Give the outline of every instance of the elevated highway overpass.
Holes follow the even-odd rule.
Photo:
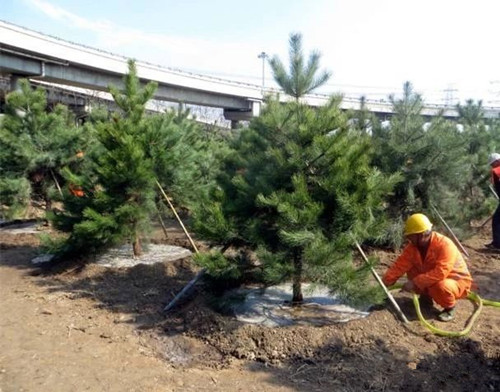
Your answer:
[[[9,75],[14,89],[17,79],[22,78],[68,86],[72,86],[99,91],[107,91],[110,84],[123,86],[122,77],[128,72],[127,61],[125,57],[74,43],[44,34],[0,20],[0,75]],[[162,101],[176,102],[223,109],[225,118],[232,121],[247,120],[259,114],[264,94],[280,93],[277,89],[266,88],[263,93],[261,86],[231,81],[159,66],[136,60],[138,75],[143,82],[156,81],[158,86],[154,99]],[[367,109],[383,117],[392,115],[392,105],[386,101],[365,100],[365,105]],[[456,108],[439,105],[426,105],[422,113],[425,116],[434,116],[441,112],[447,117],[458,117]],[[310,94],[304,97],[307,103],[313,106],[323,105],[330,98],[326,95]],[[342,109],[360,109],[360,100],[344,97],[341,104]],[[484,108],[485,117],[500,117],[500,108]],[[286,100],[286,96],[282,93],[279,99]]]

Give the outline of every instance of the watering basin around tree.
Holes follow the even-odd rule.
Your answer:
[[[356,319],[367,317],[369,313],[341,303],[337,296],[331,294],[327,288],[315,285],[303,284],[304,302],[300,305],[292,306],[290,302],[292,297],[292,285],[290,283],[264,288],[256,288],[236,289],[227,293],[224,301],[239,321],[247,323],[258,324],[272,327],[292,325],[326,325],[335,323],[346,322]]]

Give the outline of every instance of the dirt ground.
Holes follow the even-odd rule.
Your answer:
[[[411,322],[404,326],[388,306],[373,310],[367,318],[328,326],[301,326],[274,328],[239,323],[233,317],[217,313],[208,306],[206,291],[202,283],[171,312],[165,315],[161,311],[196,273],[189,259],[149,266],[141,265],[127,269],[110,269],[94,265],[72,264],[50,269],[33,266],[30,261],[37,253],[39,242],[37,234],[12,234],[0,229],[0,392],[25,391],[41,392],[76,391],[146,391],[150,392],[207,391],[500,391],[500,308],[484,307],[469,336],[460,338],[449,338],[433,335],[418,322],[409,294],[395,293],[398,303]],[[470,255],[468,263],[478,287],[477,292],[484,298],[500,301],[500,253],[488,251],[483,247],[491,234],[486,230],[463,243]],[[452,330],[462,330],[475,309],[471,301],[459,301],[457,320],[446,324],[435,321],[436,310],[423,312],[437,327]],[[160,242],[189,246],[179,231],[172,229],[167,240],[156,239]],[[378,269],[382,272],[397,255],[377,250],[381,263]]]

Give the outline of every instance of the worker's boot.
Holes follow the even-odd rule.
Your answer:
[[[485,247],[492,250],[500,250],[500,247],[495,244],[496,243],[490,242],[492,243],[485,244]]]
[[[419,300],[419,304],[422,309],[432,309],[433,305],[433,301],[431,297],[427,295],[420,295]]]
[[[438,315],[438,319],[441,321],[446,322],[452,321],[454,319],[455,315],[455,308],[448,308],[450,309],[445,309]]]

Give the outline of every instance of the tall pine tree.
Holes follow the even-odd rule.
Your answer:
[[[354,302],[372,291],[363,283],[368,269],[354,267],[351,257],[353,238],[375,238],[385,224],[382,215],[382,200],[397,180],[397,175],[388,178],[369,166],[369,139],[366,132],[349,128],[346,117],[339,108],[340,98],[333,98],[324,107],[313,109],[301,103],[300,98],[326,82],[331,74],[325,71],[318,75],[320,54],[314,51],[305,65],[301,34],[291,34],[289,43],[290,65],[288,74],[277,56],[269,61],[276,80],[285,93],[296,99],[284,105],[270,98],[260,118],[253,121],[248,129],[242,130],[232,145],[234,151],[227,157],[223,173],[219,179],[220,189],[213,193],[214,202],[202,205],[196,210],[195,229],[199,235],[221,246],[221,251],[198,257],[199,261],[214,275],[237,276],[245,261],[245,249],[255,251],[260,261],[264,280],[269,284],[291,280],[293,289],[292,302],[299,303],[303,300],[302,283],[307,281],[325,284],[345,298]],[[227,256],[224,251],[230,248],[238,248],[243,250],[238,257]]]
[[[226,162],[224,174],[219,181],[220,189],[214,196],[215,202],[200,207],[196,215],[195,229],[198,234],[220,246],[223,251],[230,248],[251,249],[255,251],[260,261],[264,279],[269,284],[289,280],[293,281],[293,302],[302,301],[302,283],[306,281],[326,284],[342,296],[353,301],[366,295],[366,270],[354,268],[351,257],[352,235],[360,240],[377,235],[384,226],[381,210],[383,197],[389,192],[397,178],[387,178],[369,166],[370,139],[359,132],[348,129],[346,118],[339,110],[339,99],[332,99],[327,105],[316,110],[295,102],[284,105],[271,100],[260,117],[252,122],[249,128],[241,131],[233,146],[234,150]],[[201,256],[201,261],[211,272],[220,274],[237,272],[241,256],[233,257],[216,252],[210,256]]]
[[[69,170],[66,174],[85,194],[77,200],[74,195],[67,195],[66,211],[54,217],[57,227],[70,231],[70,236],[63,250],[82,253],[121,243],[126,241],[132,244],[134,256],[139,256],[142,252],[142,241],[146,238],[150,228],[151,216],[155,210],[155,177],[153,159],[149,156],[147,145],[149,138],[145,110],[146,103],[152,98],[157,86],[152,82],[142,88],[138,79],[135,63],[129,60],[129,72],[124,79],[124,91],[112,86],[110,91],[120,111],[113,113],[110,121],[98,121],[95,126],[95,135],[98,145],[96,149],[95,163],[85,166],[90,172],[76,173]]]
[[[302,283],[306,281],[325,284],[346,299],[355,302],[374,293],[364,282],[368,269],[354,267],[351,256],[353,238],[374,238],[384,225],[381,208],[383,199],[397,180],[397,176],[387,178],[369,166],[370,140],[365,133],[348,127],[347,118],[339,108],[340,98],[333,98],[323,107],[313,109],[300,102],[300,97],[325,83],[331,75],[323,71],[318,77],[319,55],[316,51],[309,57],[308,65],[304,64],[300,35],[292,34],[290,38],[290,74],[287,74],[281,61],[275,56],[271,61],[274,77],[286,93],[296,99],[284,105],[277,100],[267,100],[264,112],[237,136],[233,145],[233,153],[229,155],[219,181],[220,189],[213,194],[215,202],[199,206],[195,215],[195,229],[199,235],[221,246],[221,251],[198,257],[199,261],[214,275],[237,276],[246,261],[245,252],[249,249],[255,251],[261,263],[262,276],[268,284],[291,280],[293,289],[292,303],[299,303],[303,300]],[[223,252],[230,248],[238,248],[242,250],[239,256],[229,256]]]
[[[109,118],[98,113],[87,124],[95,141],[87,146],[88,150],[79,164],[68,167],[64,172],[66,180],[83,191],[84,197],[76,197],[69,192],[65,193],[64,203],[65,211],[54,216],[57,228],[71,233],[61,252],[81,254],[128,241],[133,244],[134,254],[139,255],[142,249],[142,241],[147,238],[151,222],[157,213],[155,205],[159,202],[156,179],[170,196],[174,198],[176,205],[188,209],[195,201],[207,199],[209,190],[214,187],[214,179],[220,167],[218,162],[227,149],[224,142],[207,133],[201,126],[191,119],[188,111],[168,111],[162,114],[145,114],[145,105],[154,93],[155,85],[150,83],[144,88],[140,87],[134,63],[130,62],[123,93],[112,87],[111,91],[120,110]]]
[[[328,71],[321,71],[319,74],[319,67],[321,55],[318,51],[313,51],[310,55],[306,64],[302,48],[302,35],[298,33],[291,33],[289,40],[289,71],[287,72],[283,63],[278,56],[273,56],[269,62],[275,80],[287,95],[291,96],[297,101],[303,96],[311,92],[326,83],[332,74]]]

